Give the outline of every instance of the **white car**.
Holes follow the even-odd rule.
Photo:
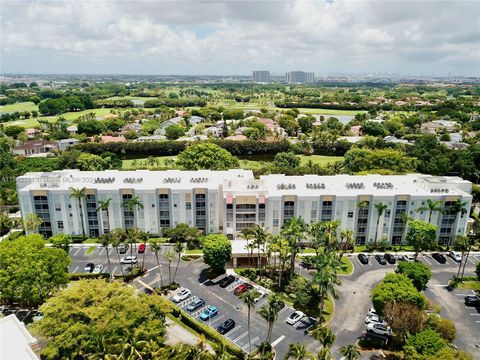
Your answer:
[[[400,258],[401,261],[414,262],[415,260],[413,256],[409,255],[402,255]]]
[[[190,290],[189,290],[185,288],[181,288],[179,292],[175,295],[172,298],[173,302],[178,303],[188,298],[191,294]]]
[[[266,296],[266,292],[265,292],[261,290],[257,290],[256,292],[257,296],[255,297],[254,302],[255,303],[259,302],[260,300]]]
[[[385,321],[377,315],[375,314],[370,314],[372,315],[368,315],[365,319],[365,324],[367,325],[371,323],[377,324],[381,324],[385,326],[387,326],[388,325],[386,321]]]
[[[136,264],[137,262],[138,261],[136,256],[127,256],[123,258],[122,257],[121,262],[123,264]]]
[[[370,308],[367,314],[367,316],[373,315],[377,315],[376,311],[374,307]]]
[[[103,265],[99,264],[97,265],[96,265],[92,272],[94,274],[100,274],[103,270]]]
[[[292,325],[293,325],[305,317],[305,315],[303,312],[299,311],[296,311],[290,315],[286,320],[286,323]]]
[[[388,326],[386,326],[381,324],[371,323],[370,323],[366,325],[366,328],[369,333],[370,332],[374,333],[378,335],[384,335],[391,336],[392,334],[391,328]]]
[[[460,252],[452,251],[450,251],[447,253],[449,257],[451,257],[454,261],[459,262],[463,261],[462,260],[462,256]]]

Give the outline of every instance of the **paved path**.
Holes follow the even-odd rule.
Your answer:
[[[168,317],[166,317],[167,333],[167,337],[166,344],[170,345],[174,345],[180,343],[185,343],[190,345],[194,345],[198,344],[199,339],[196,335],[179,325]],[[207,343],[207,347],[210,351],[212,350],[211,346]]]

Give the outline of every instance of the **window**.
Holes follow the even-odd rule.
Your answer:
[[[386,208],[384,217],[389,218],[391,215],[391,210],[389,209],[387,209]]]
[[[348,218],[353,218],[354,214],[354,212],[348,212]]]
[[[57,221],[57,225],[58,229],[63,229],[64,227],[63,221]]]
[[[273,225],[274,227],[278,227],[279,223],[279,219],[273,219]]]
[[[186,210],[191,210],[191,202],[186,202],[185,206],[186,204]]]
[[[61,205],[58,203],[56,203],[55,206],[55,210],[57,211],[61,211]]]

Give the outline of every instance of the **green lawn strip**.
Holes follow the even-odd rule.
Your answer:
[[[344,256],[343,256],[341,260],[343,265],[343,269],[342,267],[338,272],[339,275],[351,275],[353,272],[353,265],[351,261],[348,257]]]
[[[305,165],[310,161],[316,164],[323,166],[334,163],[338,161],[343,161],[345,157],[339,156],[333,156],[311,155],[307,156],[303,155],[297,155],[300,160],[301,165]]]
[[[99,243],[99,239],[97,238],[89,238],[84,242],[82,243],[89,244],[94,244]]]
[[[458,284],[458,288],[463,289],[469,289],[471,290],[480,291],[480,281],[465,281],[463,282]]]
[[[95,250],[96,246],[90,246],[86,252],[85,254],[88,255],[90,254]]]
[[[202,255],[203,253],[202,249],[188,249],[186,250],[185,250],[184,254],[187,255]]]
[[[19,103],[4,105],[0,106],[0,112],[14,112],[18,111],[19,112],[26,111],[30,111],[34,110],[38,111],[38,106],[36,105],[32,102],[17,102]]]

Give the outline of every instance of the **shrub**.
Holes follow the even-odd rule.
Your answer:
[[[412,347],[421,355],[433,355],[439,351],[447,345],[446,341],[441,337],[439,333],[434,330],[430,328],[425,330],[414,335],[410,335],[407,339],[405,345],[407,347]]]
[[[431,279],[432,275],[430,268],[426,265],[420,262],[408,262],[402,261],[398,263],[397,268],[395,271],[406,276],[411,280],[412,280],[413,284],[419,291],[424,290],[429,280]]]
[[[477,279],[480,280],[480,262],[478,262],[476,266],[476,270],[475,271],[477,275]]]

